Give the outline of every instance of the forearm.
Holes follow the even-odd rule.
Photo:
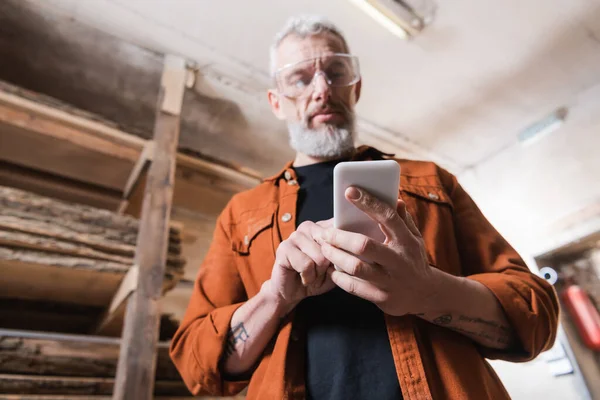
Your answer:
[[[427,300],[418,316],[437,325],[445,327],[461,333],[484,346],[497,349],[507,349],[515,344],[515,333],[511,327],[500,304],[491,291],[481,283],[462,277],[457,277],[435,269],[433,275],[431,296]]]
[[[222,362],[223,373],[232,376],[245,374],[255,365],[268,343],[276,332],[283,317],[290,311],[290,307],[282,304],[266,289],[267,281],[256,296],[252,297],[234,313],[231,321],[229,333]]]

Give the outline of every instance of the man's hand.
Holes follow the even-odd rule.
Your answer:
[[[377,222],[387,238],[382,244],[363,235],[330,228],[323,231],[322,254],[342,271],[336,271],[330,268],[328,273],[335,284],[344,290],[374,303],[385,313],[396,316],[413,314],[435,324],[457,331],[484,346],[500,349],[507,349],[514,345],[516,339],[504,312],[498,301],[489,289],[480,283],[466,278],[451,275],[429,266],[423,239],[403,201],[399,200],[396,210],[363,190],[349,188],[346,192],[346,198]]]
[[[281,243],[276,252],[276,260],[272,270],[271,279],[266,282],[262,289],[275,296],[283,307],[283,315],[295,307],[305,297],[318,295],[329,291],[335,286],[326,271],[331,267],[330,261],[324,257],[321,249],[322,237],[324,230],[331,226],[331,221],[314,223],[307,221],[301,224],[295,232],[291,234],[289,238]]]
[[[430,296],[429,283],[432,270],[428,263],[423,240],[403,201],[399,199],[396,208],[391,207],[365,191],[352,187],[346,190],[346,198],[377,222],[386,237],[385,243],[381,243],[363,235],[330,228],[323,232],[322,254],[341,271],[330,269],[328,273],[334,283],[345,291],[375,303],[385,313],[392,315],[419,314]]]

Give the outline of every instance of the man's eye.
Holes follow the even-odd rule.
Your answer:
[[[347,69],[342,66],[337,66],[330,68],[327,73],[327,75],[331,78],[341,78],[346,76],[350,73]]]
[[[310,79],[306,76],[294,76],[288,80],[288,84],[291,86],[298,88],[304,88],[310,83]]]
[[[300,89],[304,88],[308,85],[307,84],[304,80],[300,79],[299,79],[295,81],[293,86]]]

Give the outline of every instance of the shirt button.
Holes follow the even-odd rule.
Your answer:
[[[296,185],[298,184],[297,181],[292,179],[292,180],[287,181],[288,185]]]
[[[282,215],[281,220],[284,222],[288,222],[292,219],[292,215],[290,213],[286,213]]]
[[[288,181],[290,180],[292,176],[291,175],[290,171],[288,170],[286,170],[284,174],[285,179]]]
[[[433,200],[439,200],[439,196],[437,194],[430,192],[429,194],[428,192],[428,197]]]

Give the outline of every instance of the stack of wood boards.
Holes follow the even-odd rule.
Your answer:
[[[28,399],[33,398],[76,399],[80,398],[93,399],[108,398],[113,389],[121,339],[94,336],[55,334],[50,334],[0,329],[0,398]],[[157,398],[174,398],[191,397],[168,355],[168,343],[162,342],[158,344],[157,355],[155,391]]]
[[[16,302],[31,304],[58,304],[62,307],[69,304],[80,307],[95,307],[102,310],[108,307],[126,273],[133,265],[139,221],[131,217],[87,206],[59,201],[8,187],[0,186],[0,295],[0,302]],[[181,230],[171,226],[168,247],[168,257],[163,288],[165,292],[173,288],[183,275],[185,262],[181,255]],[[6,326],[0,311],[0,328],[30,328],[16,325]],[[120,334],[118,328],[110,334]],[[93,326],[89,326],[89,331],[93,333]],[[44,330],[56,330],[53,326]]]

